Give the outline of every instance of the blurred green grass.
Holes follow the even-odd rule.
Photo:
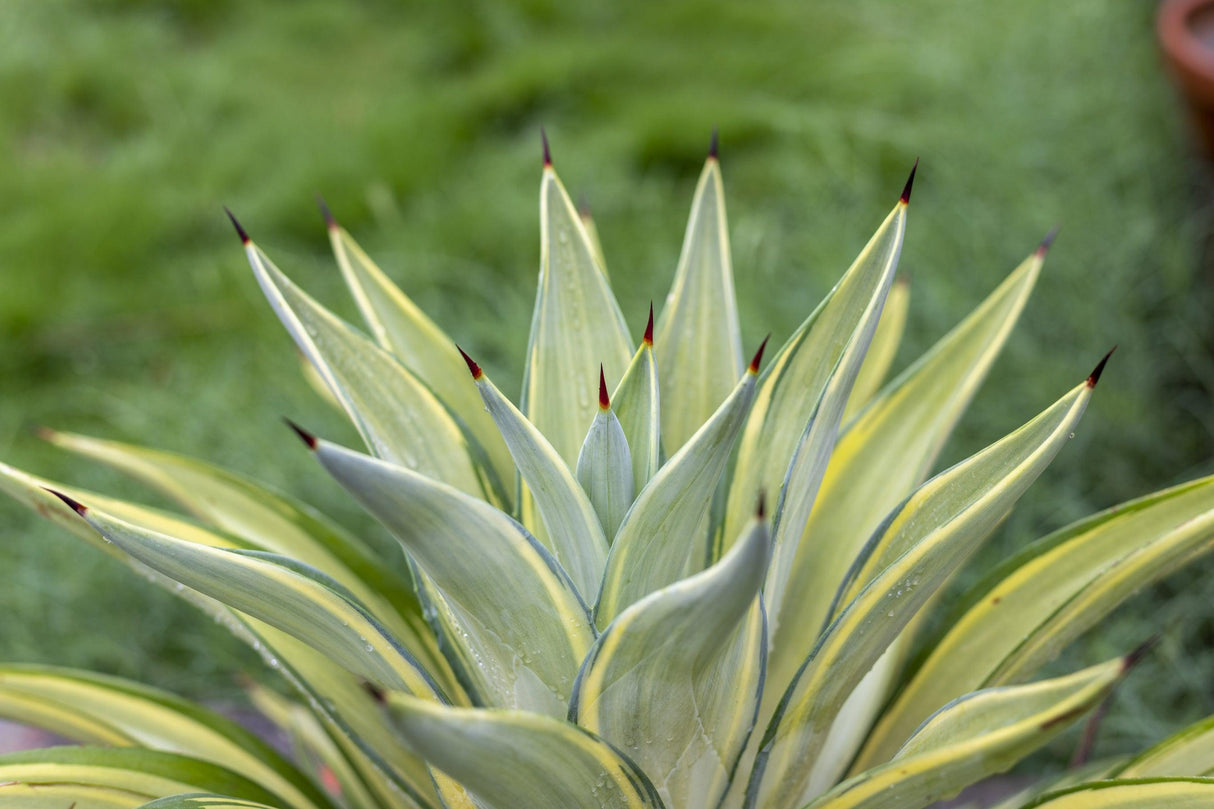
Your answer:
[[[650,300],[662,301],[676,260],[690,196],[711,128],[719,125],[745,341],[787,336],[838,276],[894,201],[912,161],[922,159],[901,268],[913,276],[912,315],[901,366],[960,318],[1058,222],[1063,230],[1021,326],[946,454],[954,460],[1003,435],[1083,377],[1111,344],[1121,346],[1079,435],[982,555],[979,569],[1033,537],[1091,511],[1209,470],[1212,439],[1209,286],[1203,268],[1210,181],[1189,151],[1186,128],[1153,49],[1150,4],[1029,1],[1011,4],[845,2],[501,3],[471,0],[442,4],[12,0],[0,14],[0,138],[11,165],[0,177],[4,293],[0,297],[0,458],[51,477],[134,495],[131,485],[46,448],[26,433],[35,423],[165,447],[214,460],[300,494],[355,525],[374,531],[305,459],[278,421],[286,413],[337,437],[351,434],[304,385],[289,342],[260,296],[219,207],[226,203],[285,270],[342,314],[354,318],[311,201],[317,192],[413,297],[502,380],[520,378],[537,263],[538,127],[546,126],[563,180],[592,202],[618,296],[635,331]],[[224,692],[248,654],[191,611],[7,502],[0,502],[8,582],[0,592],[0,658],[88,665],[197,694]],[[1059,662],[1066,667],[1119,653],[1163,629],[1162,649],[1123,690],[1106,728],[1108,750],[1141,743],[1214,709],[1214,585],[1208,560],[1145,594]]]

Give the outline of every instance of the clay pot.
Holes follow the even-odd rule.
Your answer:
[[[1157,19],[1157,34],[1171,71],[1187,101],[1208,155],[1214,156],[1214,0],[1165,0],[1160,6]]]

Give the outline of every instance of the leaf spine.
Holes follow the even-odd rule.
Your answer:
[[[1117,348],[1116,344],[1100,361],[1088,377],[1086,383],[1089,388],[1094,388],[1099,380],[1108,361],[1111,356]]]
[[[466,353],[457,344],[456,347],[466,363],[471,374],[474,380],[479,381],[483,376],[483,372],[479,365]]]
[[[751,361],[748,367],[748,373],[757,375],[762,357],[767,343],[771,336],[770,332],[763,340]]]
[[[908,205],[910,200],[911,194],[919,160],[917,157],[900,197],[900,202],[904,205]]]

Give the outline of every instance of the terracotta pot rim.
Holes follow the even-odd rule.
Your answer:
[[[1196,73],[1214,80],[1214,49],[1205,45],[1193,35],[1189,21],[1199,10],[1208,9],[1214,14],[1214,0],[1165,0],[1160,7],[1157,18],[1157,34],[1166,53],[1180,64]]]

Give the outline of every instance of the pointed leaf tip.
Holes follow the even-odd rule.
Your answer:
[[[756,518],[761,521],[765,519],[766,515],[766,495],[765,491],[760,491],[757,502],[756,511]]]
[[[466,363],[471,374],[474,380],[478,380],[483,376],[483,372],[479,365],[466,353],[457,344],[456,347]]]
[[[545,129],[541,126],[540,131],[542,144],[543,160],[544,167],[551,167],[552,163],[549,144]]]
[[[577,209],[579,216],[583,219],[592,219],[592,213],[590,204],[586,195],[584,193],[579,195],[577,203]]]
[[[714,160],[718,159],[719,153],[719,128],[714,126],[712,131],[708,153],[708,158]]]
[[[1094,388],[1099,380],[1108,361],[1111,356],[1116,350],[1117,346],[1114,346],[1100,361],[1090,374],[1087,380],[1087,384],[1089,388]]]
[[[284,421],[300,438],[310,450],[316,450],[318,444],[316,436],[301,427],[290,419],[284,416]]]
[[[34,436],[44,441],[52,442],[56,436],[56,431],[44,425],[34,425],[29,428]]]
[[[1051,229],[1043,239],[1037,248],[1036,253],[1039,257],[1045,255],[1052,245],[1059,231],[1059,226],[1056,225]]]
[[[57,497],[78,514],[84,516],[87,512],[87,507],[70,497],[53,489],[43,487],[44,490]]]
[[[649,313],[646,328],[643,337],[643,343],[648,346],[653,346],[654,314],[652,300],[649,306]]]
[[[1149,654],[1160,641],[1160,635],[1156,634],[1149,638],[1128,654],[1122,660],[1122,672],[1127,672],[1137,665],[1148,654]]]
[[[765,347],[771,335],[769,333],[764,339],[760,345],[756,353],[750,363],[748,369],[749,373],[757,374]]]
[[[324,220],[327,228],[331,230],[337,228],[338,224],[330,209],[321,195],[317,193],[316,198],[316,202]]]
[[[607,388],[605,380],[603,365],[600,364],[599,400],[600,408],[605,411],[610,409],[610,402]]]
[[[224,206],[224,210],[234,227],[243,245],[249,245],[250,239],[247,233],[235,217],[231,210]]]
[[[919,160],[917,157],[910,173],[900,197],[900,202],[905,205],[909,203]]]

